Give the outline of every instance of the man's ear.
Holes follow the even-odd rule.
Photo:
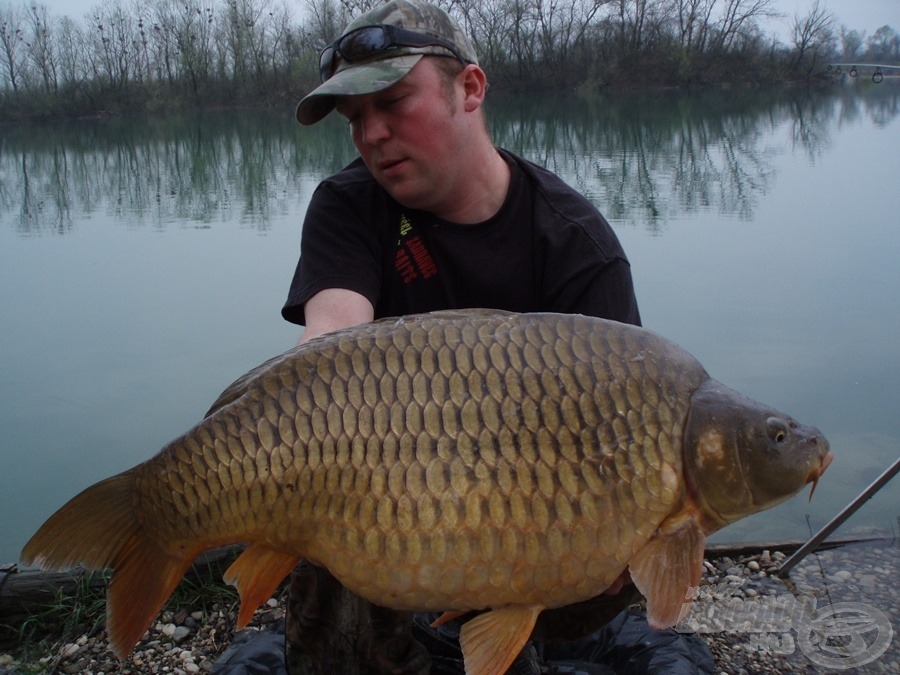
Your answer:
[[[478,66],[474,64],[469,64],[459,73],[458,77],[462,84],[464,94],[463,107],[466,112],[471,112],[482,106],[487,90],[487,77],[483,70]]]

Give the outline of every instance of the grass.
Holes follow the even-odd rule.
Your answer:
[[[0,624],[0,648],[8,649],[21,661],[28,662],[50,653],[55,653],[62,644],[73,641],[83,634],[93,635],[102,628],[105,615],[105,577],[97,573],[86,573],[77,580],[73,588],[57,589],[54,599],[36,603],[26,618],[14,625]]]
[[[63,645],[76,641],[84,635],[95,636],[105,628],[107,574],[94,572],[81,575],[73,586],[57,589],[54,599],[35,602],[24,619],[12,624],[0,623],[0,653],[9,653],[17,662],[17,673],[38,673],[47,670],[37,666],[42,658],[57,654]],[[202,611],[207,614],[215,607],[229,610],[239,601],[236,591],[221,580],[223,571],[231,561],[227,559],[195,564],[166,603],[164,610],[172,613]]]

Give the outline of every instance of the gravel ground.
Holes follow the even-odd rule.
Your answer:
[[[692,609],[678,627],[696,631],[706,641],[715,658],[717,670],[723,674],[836,672],[852,668],[854,673],[900,673],[900,567],[900,544],[895,540],[844,546],[810,555],[793,570],[786,581],[773,575],[785,556],[781,552],[764,550],[744,555],[712,556],[704,563],[704,576]],[[0,655],[0,675],[32,673],[171,673],[175,675],[214,672],[215,664],[232,639],[236,607],[212,606],[209,612],[163,612],[126,661],[118,662],[108,650],[102,631],[61,645],[52,653],[26,662],[14,653]],[[285,616],[282,605],[274,598],[257,612],[249,630],[265,629]]]
[[[900,673],[900,564],[900,544],[895,540],[845,546],[809,555],[792,570],[788,579],[782,580],[773,574],[785,556],[781,553],[764,551],[760,554],[716,559],[704,563],[705,572],[698,598],[685,623],[692,624],[711,649],[719,671],[730,675],[766,672],[789,673],[837,672],[850,669],[855,673]],[[850,627],[855,625],[857,638],[853,642]],[[830,628],[831,636],[823,638],[823,632]]]

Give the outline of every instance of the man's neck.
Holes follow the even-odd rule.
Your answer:
[[[461,180],[460,198],[436,215],[448,221],[460,224],[474,224],[486,221],[498,213],[504,204],[510,185],[510,169],[506,161],[494,146],[490,145],[481,155],[482,159],[473,161],[470,165],[472,170]]]

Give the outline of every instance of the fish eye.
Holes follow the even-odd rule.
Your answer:
[[[767,432],[770,439],[776,443],[780,444],[786,440],[788,436],[788,427],[783,420],[773,417],[767,418]]]

